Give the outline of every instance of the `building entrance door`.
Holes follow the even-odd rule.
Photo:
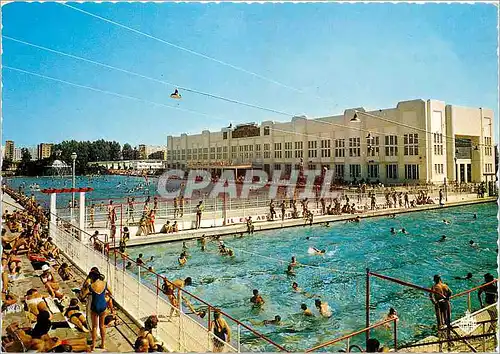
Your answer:
[[[465,164],[460,164],[460,176],[459,181],[461,182],[465,182]]]

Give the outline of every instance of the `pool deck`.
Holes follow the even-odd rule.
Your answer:
[[[121,320],[121,324],[106,329],[106,349],[98,349],[94,352],[129,352],[133,351],[133,344],[139,332],[139,328],[135,322],[130,318],[126,314],[121,308],[115,307],[117,317]],[[10,288],[10,293],[16,297],[20,304],[28,289],[36,288],[42,294],[46,293],[46,290],[40,279],[41,270],[35,270],[26,254],[20,256],[22,265],[22,272],[18,279],[12,281],[13,284]],[[75,297],[72,288],[79,288],[85,279],[86,275],[79,272],[77,268],[72,268],[73,279],[67,281],[63,281],[55,270],[53,273],[60,286],[61,290],[67,297],[71,298]],[[15,322],[19,323],[21,327],[31,327],[32,323],[27,316],[24,310],[20,312],[6,313],[2,313],[2,335],[6,335],[6,328],[11,324]],[[51,329],[48,335],[65,339],[69,338],[74,339],[81,338],[85,338],[90,342],[90,333],[83,333],[74,329],[69,324],[56,329]],[[25,209],[5,193],[2,193],[2,206],[4,210]],[[53,316],[53,322],[64,323],[67,321],[62,312],[55,306],[49,308]],[[58,262],[69,261],[63,258]],[[7,229],[7,235],[11,231]],[[49,299],[47,304],[52,303]]]
[[[466,196],[463,195],[452,198],[443,206],[436,204],[432,204],[420,206],[413,208],[400,208],[382,209],[354,214],[332,215],[315,215],[313,224],[318,224],[328,222],[336,222],[345,221],[354,217],[358,216],[362,219],[367,218],[385,216],[392,214],[399,214],[440,209],[450,207],[492,202],[497,201],[497,197],[487,197],[478,199],[475,194]],[[246,224],[227,225],[226,226],[185,230],[176,233],[164,234],[158,233],[145,236],[136,236],[132,234],[130,239],[127,243],[127,247],[139,246],[160,243],[173,242],[200,238],[203,234],[208,237],[217,235],[222,236],[233,235],[239,233],[246,233],[247,229]],[[304,218],[297,219],[290,219],[270,221],[254,222],[255,232],[290,227],[304,226]],[[110,247],[118,247],[118,243],[115,245],[111,244]]]

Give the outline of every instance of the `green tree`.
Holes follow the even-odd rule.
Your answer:
[[[125,143],[122,148],[122,156],[124,160],[132,160],[134,156],[134,152],[130,144],[126,143]]]
[[[2,162],[2,171],[6,171],[7,170],[11,167],[13,163],[12,160],[8,159],[3,159]]]

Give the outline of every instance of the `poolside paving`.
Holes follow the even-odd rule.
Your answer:
[[[100,351],[117,352],[133,352],[132,344],[134,343],[138,332],[138,326],[129,318],[125,314],[121,309],[116,308],[118,317],[124,322],[116,327],[107,328],[106,333],[106,349]],[[14,295],[18,300],[18,304],[22,305],[22,300],[28,290],[33,288],[38,290],[42,294],[48,294],[40,278],[41,270],[36,270],[25,254],[20,256],[22,270],[20,276],[12,280],[12,284],[9,288],[10,294]],[[48,333],[52,337],[56,337],[64,339],[69,338],[86,338],[90,340],[90,333],[84,333],[70,327],[69,324],[65,324],[66,320],[63,314],[54,304],[51,298],[47,298],[46,301],[50,311],[53,316],[52,322],[58,322],[62,328],[54,328]],[[32,327],[33,323],[28,319],[26,311],[21,307],[18,312],[6,313],[2,313],[2,336],[6,335],[6,328],[11,324],[15,322],[19,323],[20,327]],[[52,270],[52,273],[59,284],[62,292],[69,298],[75,297],[74,292],[70,289],[78,287],[83,283],[86,274],[79,273],[77,269],[73,268],[72,273],[75,278],[67,282],[61,279],[56,271]],[[7,208],[10,212],[15,207],[22,209],[22,207],[6,194],[2,194],[2,201],[3,211]],[[60,262],[69,261],[61,256]],[[7,236],[11,231],[7,228]]]

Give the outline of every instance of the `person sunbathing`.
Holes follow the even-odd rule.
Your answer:
[[[40,276],[40,278],[42,282],[45,286],[51,296],[58,298],[56,299],[61,299],[65,296],[64,295],[61,291],[58,283],[55,279],[50,270],[50,266],[46,264],[45,263],[42,267],[42,272],[43,272]]]
[[[64,314],[64,316],[80,330],[85,333],[89,333],[88,326],[88,325],[85,317],[81,311],[79,306],[78,303],[79,302],[77,298],[73,298],[71,301]]]
[[[37,289],[32,288],[27,291],[26,295],[24,300],[26,305],[27,311],[27,316],[32,322],[36,321],[36,316],[37,316],[39,312],[38,305],[43,302],[44,302],[44,298],[49,297],[49,295],[47,294],[43,294],[39,293]]]
[[[58,270],[58,273],[62,280],[67,281],[72,279],[73,277],[68,265],[65,261],[64,263],[62,263]]]

